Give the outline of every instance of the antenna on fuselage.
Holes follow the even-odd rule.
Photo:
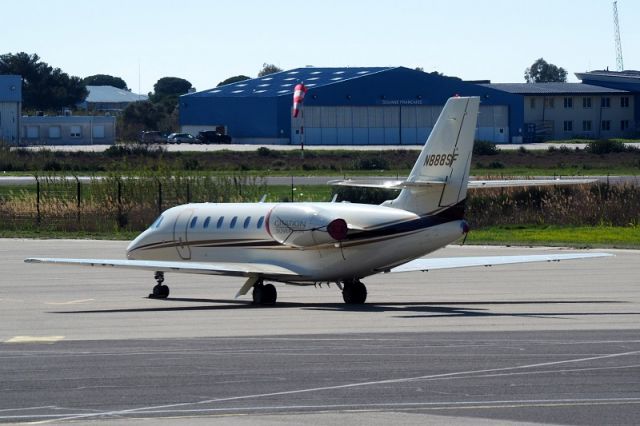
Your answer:
[[[259,203],[264,203],[266,199],[267,195],[268,194],[264,194],[260,200],[259,199]]]

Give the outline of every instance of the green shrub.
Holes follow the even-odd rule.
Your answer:
[[[500,152],[497,147],[494,143],[486,141],[475,141],[473,148],[473,155],[496,155]]]

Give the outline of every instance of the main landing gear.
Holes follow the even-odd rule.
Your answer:
[[[263,284],[263,280],[259,280],[253,287],[252,295],[254,304],[265,305],[272,305],[276,303],[277,297],[277,290],[273,284]]]
[[[157,283],[153,288],[152,293],[147,297],[157,299],[166,299],[169,295],[170,291],[168,286],[163,284],[164,280],[164,273],[160,271],[157,271],[154,277]]]
[[[354,279],[343,281],[343,288],[342,292],[344,301],[347,304],[364,304],[366,300],[367,294],[367,290],[365,285],[358,279],[354,278]]]

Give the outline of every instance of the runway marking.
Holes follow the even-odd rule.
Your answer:
[[[640,355],[640,351],[626,352],[580,358],[523,365],[518,366],[466,371],[437,374],[394,379],[353,383],[346,384],[266,393],[245,395],[190,402],[136,408],[125,410],[117,410],[91,414],[73,415],[57,419],[62,421],[82,419],[93,417],[108,417],[147,412],[157,410],[163,410],[194,405],[213,404],[211,403],[243,400],[268,397],[290,395],[323,391],[345,389],[376,385],[411,382],[425,380],[431,380],[447,378],[455,378],[459,376],[489,373],[495,373],[549,366],[600,360],[636,355]]]
[[[93,301],[96,299],[83,299],[79,300],[73,300],[65,302],[45,302],[46,305],[70,305],[79,304],[87,302]]]
[[[384,409],[405,410],[428,410],[432,411],[453,410],[491,409],[504,408],[551,407],[563,407],[597,405],[629,405],[640,404],[640,398],[597,398],[595,399],[549,399],[515,400],[465,401],[374,403],[354,404],[300,405],[280,405],[245,407],[206,408],[196,409],[166,410],[161,409],[155,410],[138,411],[139,414],[172,414],[174,418],[176,414],[196,414],[226,412],[245,412],[286,410],[290,411],[315,410],[321,410],[326,412],[338,410],[353,412],[380,411]],[[48,414],[0,416],[0,420],[13,420],[46,418],[46,420],[35,421],[30,424],[46,424],[51,422],[64,421],[70,416],[80,417],[101,416],[105,413],[88,414],[84,413],[73,414],[67,413],[65,414]],[[236,416],[240,414],[222,414],[219,416]],[[59,407],[42,407],[57,409]]]
[[[66,336],[14,336],[3,343],[47,343],[51,344],[63,340]]]

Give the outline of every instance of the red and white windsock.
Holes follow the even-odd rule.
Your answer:
[[[298,116],[299,112],[302,107],[304,97],[307,91],[307,89],[303,83],[298,83],[295,87],[293,98],[293,116],[294,118]]]

